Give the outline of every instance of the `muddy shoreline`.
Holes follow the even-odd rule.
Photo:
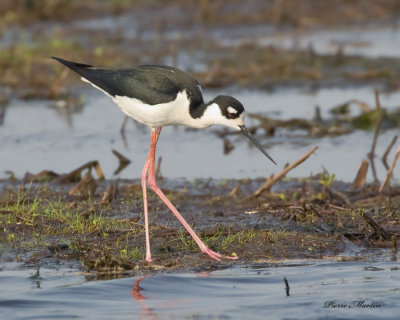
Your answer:
[[[263,179],[178,181],[162,179],[160,186],[211,249],[230,255],[235,254],[240,257],[238,262],[226,261],[216,262],[201,254],[197,246],[176,219],[153,193],[149,191],[149,202],[151,242],[154,263],[143,262],[145,252],[141,186],[138,180],[107,181],[94,179],[83,187],[77,192],[70,192],[76,189],[78,182],[42,182],[2,181],[0,197],[0,219],[7,241],[18,254],[18,260],[29,264],[51,260],[78,261],[82,264],[82,270],[101,275],[116,276],[134,272],[138,274],[157,271],[190,270],[211,270],[236,264],[280,261],[284,259],[322,259],[363,260],[378,248],[388,251],[392,250],[393,258],[397,258],[397,243],[400,232],[398,227],[400,196],[400,187],[392,187],[379,194],[377,185],[367,185],[356,191],[348,184],[335,182],[328,186],[323,184],[321,175],[304,179],[288,179],[277,184],[272,191],[254,197],[255,191],[264,183]],[[117,187],[111,198],[105,199],[104,193],[113,184]]]

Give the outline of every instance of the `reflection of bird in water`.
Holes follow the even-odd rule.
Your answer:
[[[141,293],[142,288],[140,286],[140,282],[146,278],[148,277],[144,276],[137,279],[136,280],[133,286],[133,290],[131,292],[132,295],[135,300],[144,300],[146,299]]]
[[[140,282],[146,278],[148,277],[146,276],[137,279],[133,285],[133,289],[131,292],[131,294],[134,299],[134,300],[138,301],[141,307],[142,307],[141,314],[145,319],[157,319],[157,316],[147,304],[144,300],[148,299],[142,295],[141,292],[142,288],[140,286]]]
[[[95,67],[90,65],[71,62],[58,58],[53,58],[80,75],[84,81],[88,82],[109,96],[121,109],[127,115],[142,123],[151,127],[151,140],[150,149],[141,174],[143,195],[146,243],[146,261],[152,261],[150,246],[147,199],[147,183],[174,214],[197,243],[201,251],[217,261],[222,258],[237,259],[237,256],[225,256],[213,251],[207,247],[157,185],[155,174],[155,150],[162,127],[172,125],[185,125],[196,128],[205,128],[216,124],[220,124],[242,132],[262,153],[275,163],[259,143],[249,132],[244,124],[245,111],[243,105],[233,97],[227,96],[218,96],[208,103],[204,102],[201,88],[198,82],[186,73],[173,67],[154,65],[139,66],[126,69],[116,68]]]

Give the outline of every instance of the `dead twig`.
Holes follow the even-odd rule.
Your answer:
[[[361,213],[362,218],[374,229],[374,235],[376,235],[378,239],[389,240],[391,240],[391,236],[389,232],[388,232],[376,222],[375,222],[371,216],[371,211],[373,210],[369,210]]]
[[[374,180],[376,183],[380,183],[377,177],[375,165],[374,160],[376,145],[381,125],[382,120],[381,107],[379,99],[379,91],[376,89],[374,90],[376,102],[376,108],[379,113],[378,117],[375,131],[372,145],[371,150],[368,154],[368,157],[371,163],[372,172],[373,174]]]
[[[355,99],[353,99],[348,102],[352,103],[350,102],[358,104],[358,107],[359,105],[361,111],[364,113],[366,113],[372,111],[372,108],[365,103],[365,102]]]
[[[128,115],[127,117],[126,115],[123,121],[120,129],[120,133],[125,146],[126,148],[128,145],[128,143],[126,138],[125,131],[126,126],[129,119]]]
[[[259,188],[251,197],[257,197],[262,193],[265,191],[269,191],[274,184],[281,179],[290,171],[302,163],[310,157],[310,155],[314,153],[318,148],[317,146],[316,146],[299,159],[292,164],[289,165],[282,170],[278,175],[271,177],[270,176],[264,184],[264,185]]]
[[[288,281],[286,277],[284,277],[283,281],[284,279],[285,286],[286,296],[290,296],[290,289]]]
[[[67,183],[79,181],[81,178],[81,172],[86,169],[90,170],[94,167],[99,180],[104,180],[104,176],[102,170],[98,161],[94,160],[87,163],[75,169],[69,173],[61,175],[58,179],[59,184],[60,183]]]
[[[78,214],[83,218],[88,218],[91,214],[95,213],[97,208],[95,207],[97,206],[92,206],[86,210],[85,210],[82,212]]]
[[[163,179],[161,172],[161,167],[162,159],[161,155],[158,159],[157,164],[156,171],[155,175],[156,179],[161,179],[159,180]]]
[[[387,172],[386,178],[385,179],[382,184],[379,190],[379,192],[383,192],[382,191],[387,183],[388,183],[392,175],[393,171],[398,159],[400,156],[400,145],[397,150],[396,154],[391,166]]]
[[[336,190],[331,187],[329,190],[335,198],[336,198],[342,201],[342,203],[343,203],[349,207],[352,207],[352,204],[350,200],[347,195],[342,192],[338,190]]]
[[[131,161],[123,155],[114,149],[112,149],[112,153],[117,157],[119,161],[119,165],[117,169],[114,171],[114,175],[116,175],[119,173],[130,164]]]
[[[387,171],[389,169],[389,165],[387,163],[387,157],[397,140],[398,136],[396,136],[398,135],[394,136],[392,140],[382,157],[382,161]]]
[[[381,111],[381,106],[379,98],[379,90],[375,88],[374,91],[375,97],[376,107],[377,111]]]
[[[121,135],[125,136],[125,130],[127,123],[127,122],[129,119],[128,115],[127,117],[126,115],[122,123],[120,130]]]
[[[110,203],[111,203],[112,200],[116,198],[118,193],[118,189],[119,179],[116,179],[113,183],[112,182],[104,193],[101,202],[102,205],[106,205]]]
[[[89,171],[85,176],[74,188],[70,190],[69,195],[71,195],[78,194],[83,196],[92,197],[95,193],[96,187],[97,189],[97,184],[93,177],[91,173],[91,171]]]
[[[242,184],[243,183],[239,182],[236,187],[235,186],[229,194],[229,196],[233,197],[237,197],[240,193],[240,188]]]
[[[333,209],[345,212],[345,211],[349,212],[349,209],[347,208],[342,207],[335,205],[334,205],[330,203],[329,202],[328,206]]]
[[[365,185],[366,180],[366,176],[368,171],[369,164],[368,160],[364,159],[363,159],[361,163],[360,167],[354,180],[352,185],[352,189],[354,190],[359,188]]]
[[[45,182],[53,180],[59,177],[61,175],[51,170],[44,170],[36,174],[32,175],[29,174],[25,175],[24,179],[24,183],[29,182]]]

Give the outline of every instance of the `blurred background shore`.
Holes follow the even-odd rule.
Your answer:
[[[115,159],[111,152],[106,156],[103,150],[115,148],[129,157],[136,151],[133,164],[129,172],[122,172],[122,177],[132,177],[139,170],[146,151],[144,147],[148,132],[129,121],[126,127],[126,142],[118,132],[124,117],[111,102],[64,68],[47,57],[58,56],[74,61],[105,66],[128,66],[140,64],[161,64],[174,65],[190,73],[202,84],[207,99],[217,94],[233,94],[245,105],[253,129],[280,164],[281,168],[268,168],[260,157],[239,137],[229,135],[219,128],[193,133],[183,128],[168,128],[159,152],[164,155],[165,175],[172,177],[264,177],[274,170],[279,171],[287,161],[292,161],[315,145],[320,147],[318,154],[294,174],[301,176],[326,170],[343,180],[353,179],[361,161],[369,151],[376,122],[374,89],[379,90],[382,107],[387,111],[377,149],[378,156],[383,154],[399,126],[400,34],[398,30],[400,3],[392,0],[368,1],[297,1],[285,0],[263,1],[140,1],[118,0],[110,1],[8,0],[0,3],[0,101],[1,177],[7,169],[21,178],[26,171],[54,170],[67,171],[86,161],[101,157],[108,178],[115,168]],[[199,159],[198,170],[191,171],[170,164],[180,162],[184,168],[195,159]],[[206,155],[196,146],[205,144],[211,149]],[[384,165],[377,165],[379,174],[385,174]],[[245,168],[230,164],[249,163]],[[179,135],[174,143],[170,138]]]

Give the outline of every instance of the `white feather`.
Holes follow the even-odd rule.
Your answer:
[[[202,128],[207,126],[201,120],[192,118],[189,113],[189,108],[190,102],[184,89],[183,91],[178,93],[176,99],[167,103],[152,105],[145,104],[137,99],[124,96],[118,96],[111,98],[121,109],[125,114],[144,124],[154,127],[182,124],[198,128]]]

